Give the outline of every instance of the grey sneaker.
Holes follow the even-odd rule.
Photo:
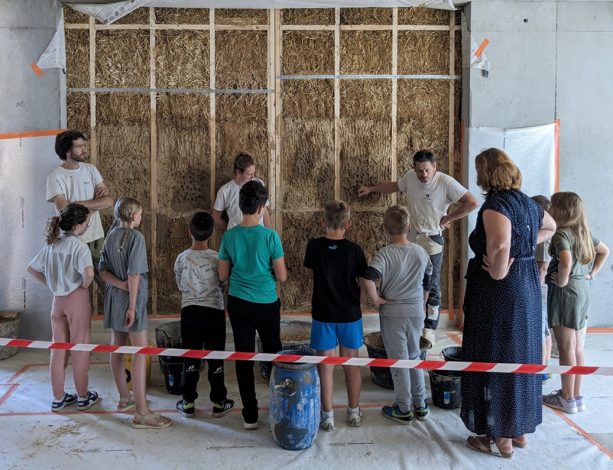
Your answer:
[[[358,427],[361,425],[362,421],[363,415],[360,409],[358,409],[358,412],[351,412],[347,409],[347,416],[348,424],[353,427]]]
[[[333,417],[329,417],[325,418],[322,417],[320,422],[320,426],[323,431],[330,432],[335,430],[334,419]]]
[[[573,398],[567,400],[563,398],[561,389],[553,392],[548,395],[542,397],[543,404],[551,408],[557,409],[562,411],[566,413],[572,414],[577,413],[578,409],[577,410],[576,400]]]

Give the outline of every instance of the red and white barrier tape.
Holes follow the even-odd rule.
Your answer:
[[[292,363],[301,363],[400,368],[407,369],[418,369],[475,372],[533,374],[542,374],[549,373],[553,374],[600,375],[613,375],[613,367],[589,366],[547,366],[539,364],[526,364],[417,360],[380,359],[360,357],[316,356],[224,351],[192,350],[184,349],[84,344],[0,338],[0,346],[41,349],[53,349],[74,351],[116,353],[158,356],[169,356],[200,359],[215,359],[231,361],[266,361]]]

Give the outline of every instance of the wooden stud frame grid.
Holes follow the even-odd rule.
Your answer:
[[[336,8],[334,14],[335,20],[334,25],[282,25],[281,10],[269,10],[268,24],[252,25],[231,25],[215,24],[215,9],[209,9],[209,24],[155,24],[155,8],[149,8],[149,24],[98,24],[90,17],[89,23],[64,25],[66,29],[89,29],[89,85],[91,162],[97,164],[95,63],[96,59],[96,31],[113,30],[149,30],[150,74],[150,94],[151,120],[150,126],[151,204],[151,263],[155,268],[157,260],[156,246],[157,240],[157,128],[156,119],[157,93],[156,86],[155,31],[163,30],[209,31],[210,76],[209,88],[210,172],[211,201],[215,200],[216,174],[216,98],[216,88],[215,39],[216,31],[267,31],[268,43],[268,67],[267,90],[259,90],[268,93],[268,167],[270,178],[274,180],[270,183],[272,217],[278,230],[282,231],[282,208],[277,206],[276,189],[281,180],[281,167],[279,160],[281,153],[282,100],[281,85],[281,71],[283,31],[334,31],[334,152],[335,172],[334,193],[336,198],[340,198],[341,190],[340,159],[340,79],[346,79],[340,75],[340,37],[342,31],[392,31],[391,77],[380,77],[392,81],[391,106],[391,153],[391,175],[397,175],[397,125],[398,31],[449,31],[449,105],[448,170],[453,171],[456,152],[454,145],[455,121],[454,110],[454,83],[456,78],[455,61],[455,33],[461,29],[455,23],[455,15],[451,14],[449,25],[398,25],[398,8],[393,8],[392,25],[341,25],[341,8]],[[450,319],[454,319],[454,282],[453,267],[455,263],[455,239],[449,236],[447,277],[448,293],[447,303]],[[152,312],[157,313],[157,278],[153,274],[150,278],[152,301]],[[94,295],[94,310],[98,311],[97,295]],[[392,203],[398,199],[393,194]]]

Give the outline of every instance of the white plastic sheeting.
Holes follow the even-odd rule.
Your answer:
[[[150,0],[147,6],[164,7],[181,7],[230,8],[321,8],[346,7],[422,7],[455,10],[452,0]]]
[[[481,190],[476,183],[475,157],[483,150],[491,147],[495,147],[503,150],[513,159],[521,171],[522,175],[522,191],[530,196],[541,194],[549,197],[555,190],[555,182],[557,171],[555,158],[556,146],[555,134],[557,124],[553,123],[546,125],[524,128],[511,129],[493,128],[467,128],[469,146],[468,151],[468,188],[481,204],[485,200]],[[468,235],[474,229],[477,216],[477,210],[468,215]]]
[[[36,64],[40,69],[59,68],[65,71],[66,67],[65,38],[64,29],[64,19],[63,10],[60,10],[60,14],[56,30],[49,44],[38,60]]]
[[[22,337],[40,339],[50,337],[49,315],[52,297],[48,289],[26,273],[27,264],[44,245],[44,230],[47,219],[54,214],[53,205],[46,202],[45,195],[46,175],[60,163],[54,152],[55,136],[46,136],[0,140],[0,219],[2,223],[2,241],[0,255],[2,266],[0,270],[0,310],[25,310],[22,322]]]
[[[140,6],[157,7],[190,8],[221,8],[254,9],[318,8],[353,7],[422,7],[451,10],[455,9],[451,0],[312,0],[308,1],[300,0],[126,0],[120,2],[100,5],[85,2],[81,3],[67,2],[72,7],[81,12],[92,16],[102,22],[109,24],[121,18]]]

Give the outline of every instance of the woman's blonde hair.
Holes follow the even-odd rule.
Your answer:
[[[488,195],[498,191],[509,190],[521,190],[522,176],[520,171],[511,158],[502,150],[495,148],[490,148],[481,152],[476,158],[477,184],[483,189],[484,193]]]
[[[577,240],[573,248],[573,256],[583,265],[588,264],[594,260],[595,252],[587,220],[587,216],[581,199],[575,192],[559,192],[552,195],[551,199],[552,215],[556,223],[558,228],[569,228]]]
[[[135,199],[130,197],[122,196],[117,200],[115,204],[113,213],[116,223],[123,222],[129,223],[133,221],[134,216],[142,207],[139,201]]]
[[[134,215],[143,208],[137,199],[125,196],[122,196],[116,201],[113,212],[114,218],[114,222],[113,226],[119,226],[123,222],[130,224],[134,219]],[[123,234],[120,244],[119,252],[123,250],[128,235],[132,229],[128,228]]]

